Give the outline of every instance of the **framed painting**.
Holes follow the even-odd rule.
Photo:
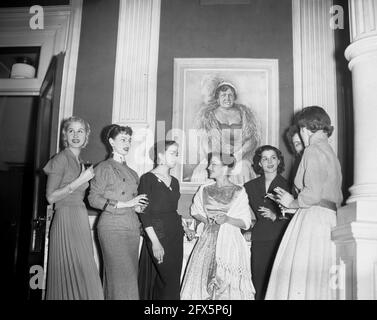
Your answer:
[[[279,137],[279,82],[278,60],[274,59],[228,59],[196,58],[174,58],[174,84],[172,129],[167,137],[177,141],[180,145],[179,163],[173,173],[179,181],[181,186],[181,192],[190,194],[195,193],[199,186],[208,181],[207,162],[209,152],[223,151],[236,157],[236,165],[233,182],[242,184],[256,176],[252,168],[252,159],[255,149],[262,144],[270,144],[278,147]]]

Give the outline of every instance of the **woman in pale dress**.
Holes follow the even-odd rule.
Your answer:
[[[191,215],[196,219],[205,224],[204,230],[194,248],[187,266],[181,289],[181,299],[188,300],[253,300],[255,292],[251,278],[250,261],[250,251],[240,229],[248,229],[255,221],[255,217],[248,203],[248,198],[244,188],[231,183],[228,176],[230,170],[235,166],[235,160],[232,156],[219,153],[209,155],[209,168],[210,177],[216,181],[201,186],[195,196],[191,209]]]
[[[335,291],[331,286],[331,270],[335,263],[335,247],[331,240],[331,229],[336,225],[336,211],[342,201],[341,184],[342,180],[340,164],[328,141],[333,130],[329,116],[321,107],[313,106],[302,109],[297,119],[301,136],[305,145],[305,150],[295,178],[295,185],[298,190],[298,196],[295,200],[292,195],[280,188],[275,188],[278,203],[287,211],[296,211],[285,233],[276,256],[267,291],[266,300],[321,300],[334,299]]]
[[[44,167],[44,171],[48,176],[46,192],[47,199],[50,204],[54,204],[55,211],[49,235],[49,246],[46,300],[103,300],[104,296],[98,271],[95,261],[87,210],[83,200],[85,192],[89,185],[88,181],[94,177],[93,167],[85,169],[80,157],[81,150],[87,145],[90,132],[89,123],[77,117],[71,117],[63,122],[62,133],[64,149],[52,158]]]

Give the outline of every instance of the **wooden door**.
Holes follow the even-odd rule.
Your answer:
[[[34,265],[33,271],[36,266],[43,267],[44,273],[44,279],[46,274],[45,261],[46,249],[47,245],[46,240],[48,232],[49,222],[52,216],[52,208],[48,208],[48,204],[45,195],[47,176],[43,173],[43,168],[50,158],[57,152],[58,148],[57,144],[58,138],[59,122],[59,112],[64,56],[64,52],[58,55],[53,57],[41,87],[39,101],[36,135],[36,142],[34,164],[34,179],[33,202],[33,208],[31,226],[31,240],[29,256],[29,264],[31,269]],[[33,300],[43,298],[44,288],[38,287],[30,287],[29,294],[29,299]]]

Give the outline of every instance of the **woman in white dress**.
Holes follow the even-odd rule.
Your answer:
[[[228,176],[230,171],[235,166],[235,158],[231,156],[220,154],[210,154],[208,170],[211,178],[216,181],[201,186],[195,196],[191,211],[191,215],[196,219],[205,224],[204,230],[194,248],[187,266],[181,289],[181,299],[186,300],[253,300],[255,292],[251,279],[250,260],[250,252],[245,239],[241,233],[241,229],[247,230],[255,221],[255,217],[248,203],[248,197],[244,188],[231,183]]]
[[[341,184],[342,180],[340,164],[328,141],[333,130],[329,116],[322,107],[312,106],[303,109],[297,119],[301,136],[305,145],[305,150],[295,178],[295,185],[298,190],[298,196],[295,200],[292,195],[280,188],[276,188],[277,200],[284,209],[296,211],[285,233],[276,256],[267,291],[265,300],[325,300],[335,298],[335,291],[331,286],[331,270],[335,263],[335,246],[331,240],[331,229],[336,225],[336,211],[342,201]]]

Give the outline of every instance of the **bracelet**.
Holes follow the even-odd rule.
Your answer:
[[[103,208],[103,210],[104,212],[109,204],[110,200],[111,199],[107,199],[107,200]]]
[[[110,206],[114,208],[115,210],[117,207],[118,201],[114,200],[107,199],[105,204],[102,210],[105,211],[106,211],[107,207]]]

